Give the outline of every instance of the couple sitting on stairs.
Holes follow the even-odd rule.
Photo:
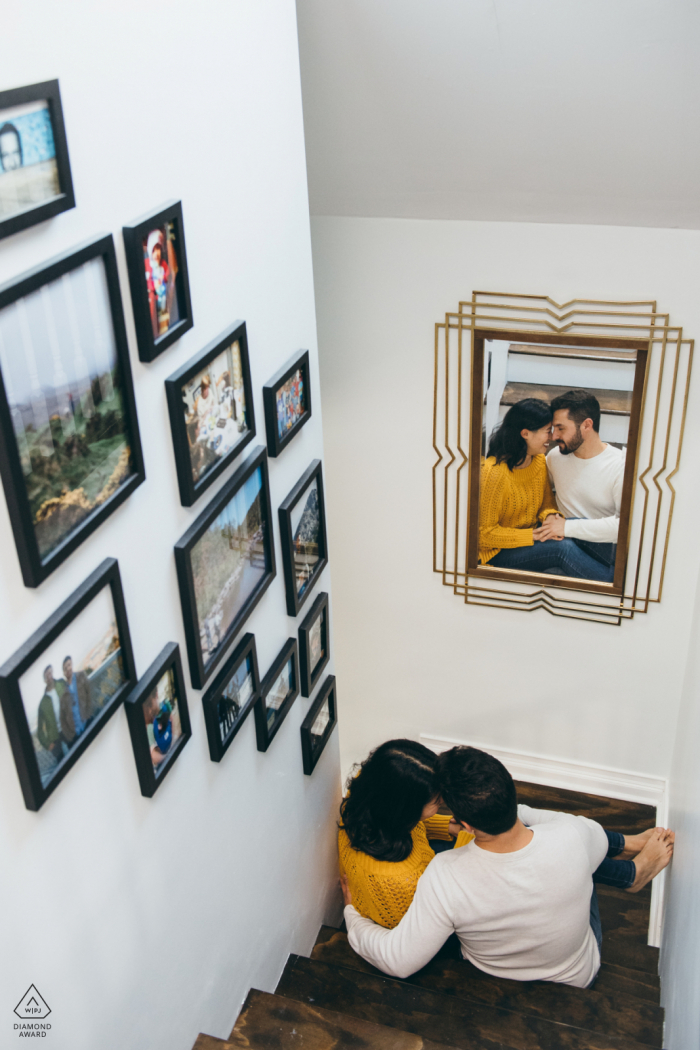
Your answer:
[[[472,747],[455,747],[439,756],[411,740],[391,740],[374,750],[351,780],[340,809],[339,856],[349,943],[361,957],[392,977],[406,977],[423,967],[455,933],[464,957],[487,974],[523,981],[548,980],[584,988],[593,985],[601,963],[602,932],[594,883],[599,882],[637,892],[671,861],[675,833],[658,827],[630,837],[607,831],[590,818],[517,805],[515,782],[500,761]],[[453,815],[437,814],[442,801]]]

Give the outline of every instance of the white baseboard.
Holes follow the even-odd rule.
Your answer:
[[[656,826],[666,826],[668,815],[667,780],[663,778],[580,762],[576,762],[468,741],[422,734],[419,740],[437,754],[456,745],[473,746],[490,754],[501,761],[516,780],[651,805],[656,808]],[[648,944],[660,948],[663,922],[665,871],[652,882],[651,906]]]

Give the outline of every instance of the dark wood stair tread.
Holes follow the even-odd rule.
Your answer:
[[[518,781],[516,781],[518,802],[540,808],[572,813],[585,816],[597,821],[606,829],[624,834],[635,834],[656,826],[656,812],[654,807],[650,805],[583,793],[570,789],[564,789]]]
[[[238,1046],[226,1040],[200,1033],[192,1049],[193,1050],[239,1050]]]
[[[501,398],[500,404],[510,406],[526,398],[537,398],[548,402],[572,388],[551,384],[516,382],[507,382]],[[596,397],[603,413],[617,415],[630,415],[632,402],[632,391],[605,389],[596,389],[588,387],[588,391]]]
[[[660,988],[658,984],[654,986],[636,978],[651,976],[637,971],[608,964],[603,964],[596,979],[594,990],[617,996],[622,995],[643,1000],[658,1007],[660,1002]]]

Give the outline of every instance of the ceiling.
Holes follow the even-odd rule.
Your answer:
[[[700,228],[700,4],[695,0],[297,0],[311,211],[323,215],[550,222]]]

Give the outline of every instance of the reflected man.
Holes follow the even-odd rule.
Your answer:
[[[43,673],[45,688],[44,694],[39,704],[38,713],[37,736],[41,745],[53,756],[57,763],[64,757],[65,751],[63,736],[61,730],[61,700],[66,688],[64,679],[54,680],[52,665],[47,665]]]
[[[65,678],[65,687],[61,700],[61,726],[63,735],[70,747],[84,731],[95,712],[90,685],[86,672],[82,671],[74,672],[71,656],[67,656],[63,662],[63,670]]]

